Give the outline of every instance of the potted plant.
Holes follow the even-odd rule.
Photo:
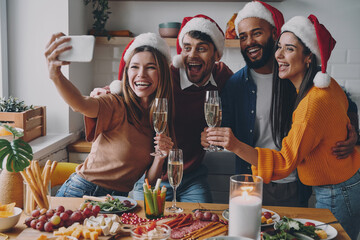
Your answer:
[[[23,129],[23,135],[22,139],[26,142],[28,142],[36,138],[41,136],[46,135],[46,108],[43,106],[34,106],[32,105],[28,106],[22,101],[17,98],[11,97],[7,98],[0,98],[0,123],[7,124],[13,127],[17,127]]]
[[[93,11],[92,10],[94,20],[93,27],[88,33],[94,35],[99,36],[109,36],[108,32],[105,28],[106,23],[109,18],[109,15],[112,13],[108,10],[110,9],[108,5],[108,0],[84,0],[85,5],[88,5],[91,1],[92,5]]]
[[[15,202],[18,207],[23,207],[23,179],[19,172],[23,170],[30,165],[30,162],[33,158],[33,152],[31,146],[21,138],[19,138],[23,136],[23,132],[19,129],[0,123],[1,132],[3,136],[0,136],[0,169],[2,169],[0,176],[0,202],[4,204],[8,203]]]

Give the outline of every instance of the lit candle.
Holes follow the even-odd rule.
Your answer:
[[[243,181],[237,181],[232,178],[231,186],[232,184],[229,206],[229,236],[236,236],[247,237],[255,240],[260,239],[261,217],[262,199],[262,181],[259,182],[259,184],[253,182],[252,184],[247,185],[247,183]],[[258,190],[259,187],[261,190]]]

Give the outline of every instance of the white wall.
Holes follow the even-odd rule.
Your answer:
[[[9,94],[24,100],[26,104],[41,105],[47,106],[47,133],[66,133],[75,131],[82,128],[82,117],[78,114],[73,113],[59,95],[55,89],[54,85],[48,77],[46,62],[44,55],[46,45],[53,33],[60,32],[67,34],[85,34],[88,27],[85,21],[85,7],[82,0],[31,0],[12,0],[8,2],[8,39],[9,61]],[[63,67],[63,72],[65,76],[69,76],[74,79],[74,84],[83,89],[85,89],[87,94],[92,86],[88,87],[83,84],[91,85],[91,73],[86,74],[91,67],[81,64],[74,64],[69,67]]]

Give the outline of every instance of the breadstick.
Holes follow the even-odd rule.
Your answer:
[[[48,188],[44,186],[40,168],[38,159],[34,161],[35,168],[36,174],[37,172],[37,176],[38,184],[40,185],[39,189],[40,188],[43,199],[45,206],[46,209],[50,208],[49,207],[49,202],[47,196],[48,198]]]
[[[215,236],[219,235],[223,233],[227,232],[227,227],[228,226],[224,225],[218,228],[214,229],[206,234],[203,235],[198,237],[198,240],[201,240],[209,238]]]
[[[43,170],[44,175],[43,176],[43,184],[46,190],[47,190],[50,177],[51,167],[50,165],[45,165],[44,169]]]
[[[53,172],[54,172],[57,165],[57,162],[55,161],[53,161],[51,165],[50,177],[51,175],[52,177]]]
[[[48,208],[49,206],[48,200],[47,197],[46,189],[44,187],[43,182],[41,177],[41,173],[39,163],[37,160],[35,160],[33,165],[34,167],[33,173],[35,178],[35,183],[40,191],[40,196],[42,197],[44,204],[45,208]]]
[[[42,178],[44,179],[45,178],[46,168],[46,167],[50,166],[48,167],[51,167],[51,160],[47,160],[45,165],[44,166],[42,173]]]
[[[25,171],[21,171],[20,173],[25,181],[29,184],[28,185],[30,188],[36,201],[40,208],[44,208],[44,204],[43,202],[37,193],[35,189],[35,187],[32,182],[29,176],[28,175]]]

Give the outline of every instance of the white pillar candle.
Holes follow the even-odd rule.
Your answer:
[[[260,239],[261,215],[262,201],[260,197],[244,194],[243,195],[234,197],[230,199],[229,210],[229,236],[239,236],[246,237],[254,239]]]

